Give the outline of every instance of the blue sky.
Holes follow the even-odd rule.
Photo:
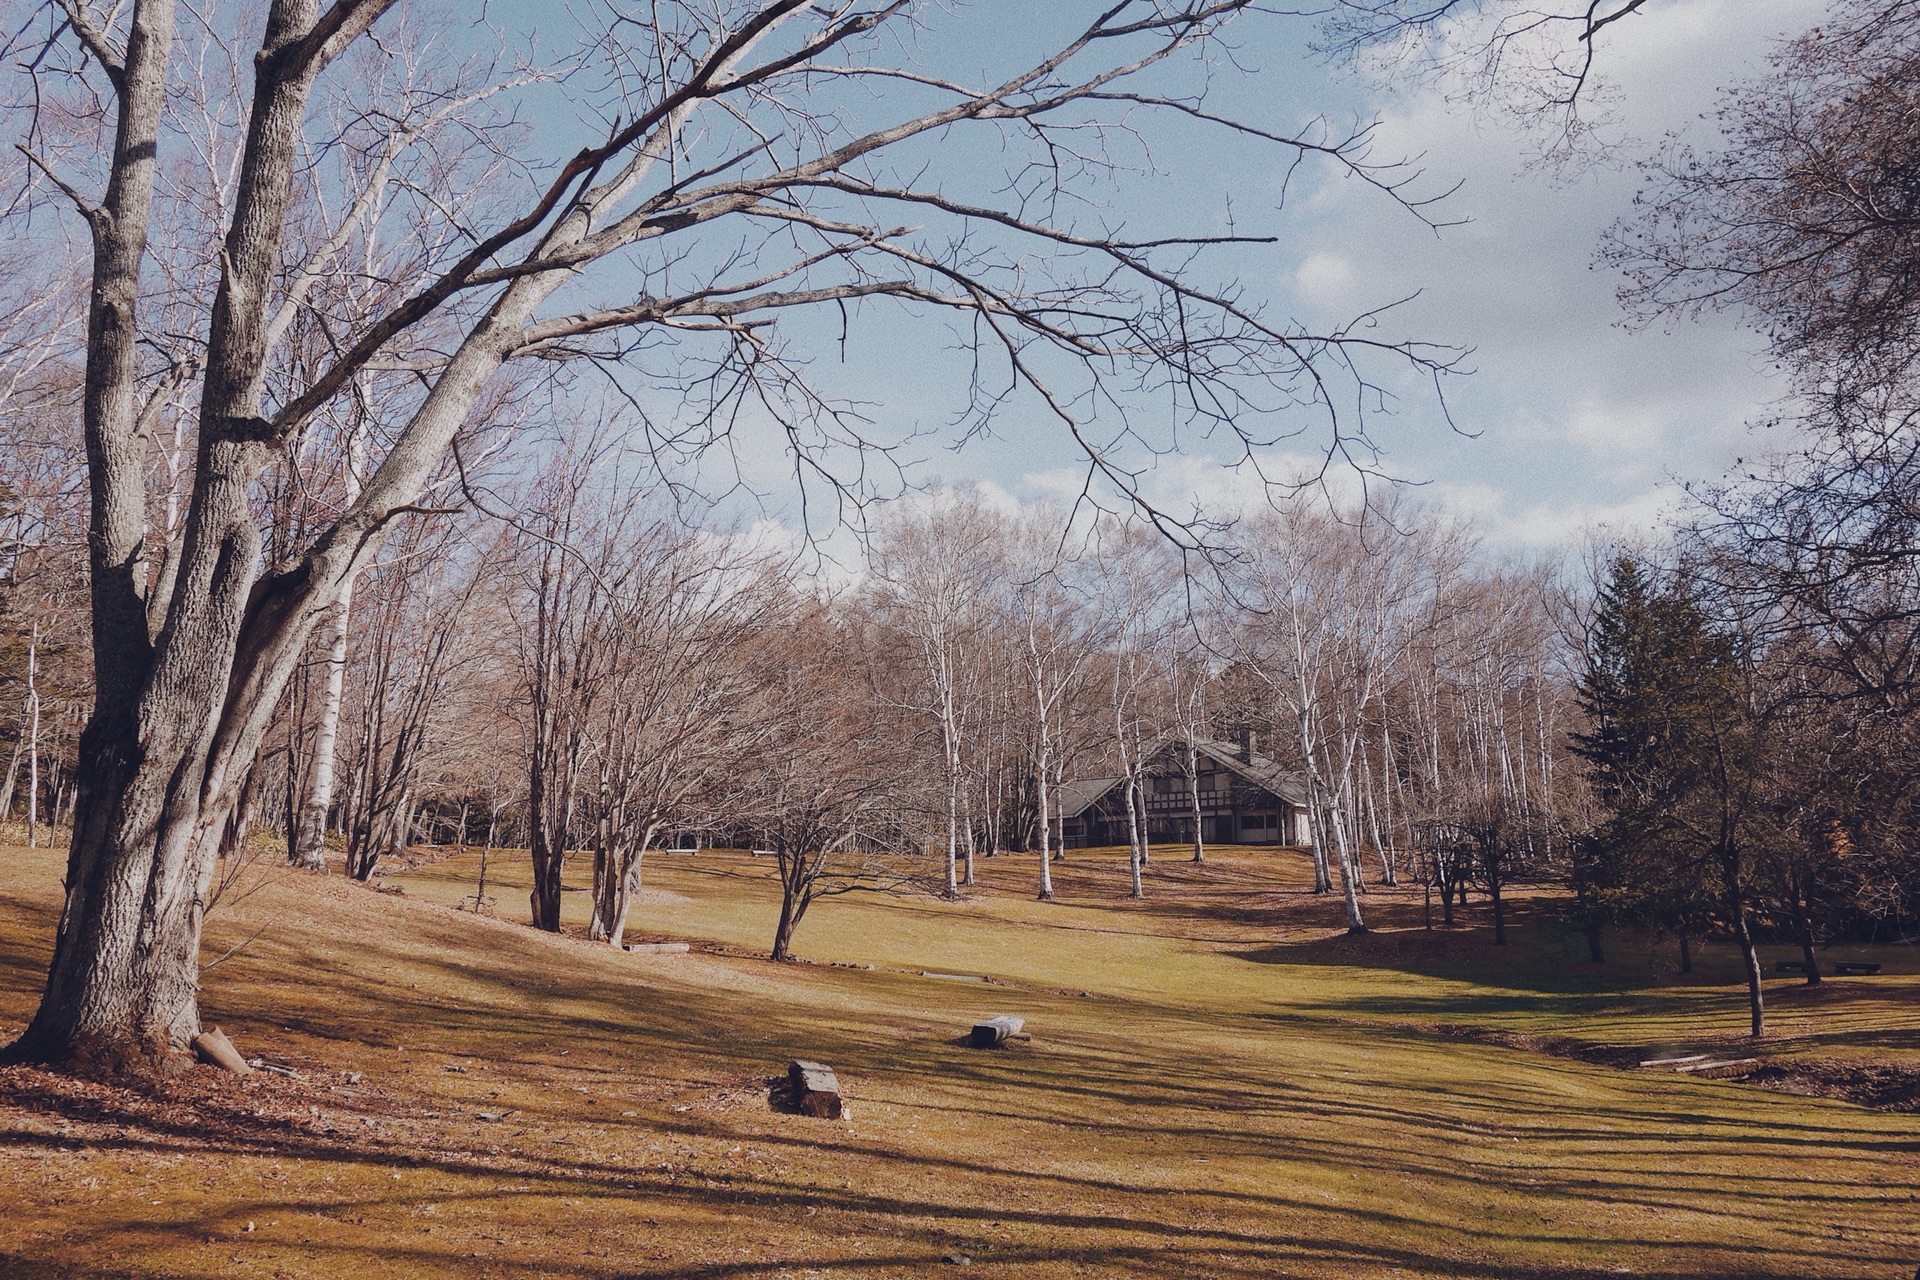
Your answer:
[[[1322,115],[1335,127],[1378,117],[1377,157],[1418,156],[1429,193],[1462,183],[1439,212],[1458,225],[1436,232],[1324,164],[1297,172],[1282,198],[1277,156],[1212,130],[1150,124],[1138,171],[1094,189],[1085,218],[1123,218],[1140,233],[1173,234],[1227,226],[1278,236],[1277,244],[1232,249],[1209,260],[1206,270],[1304,322],[1328,326],[1400,298],[1380,330],[1472,349],[1471,374],[1448,385],[1451,426],[1430,393],[1413,379],[1388,380],[1399,396],[1393,418],[1373,424],[1384,470],[1477,517],[1494,551],[1536,552],[1571,544],[1591,528],[1644,531],[1675,505],[1679,483],[1716,478],[1734,461],[1784,444],[1752,429],[1783,389],[1757,357],[1758,341],[1731,318],[1633,331],[1622,326],[1611,274],[1594,262],[1601,233],[1629,209],[1639,176],[1626,164],[1600,164],[1555,176],[1531,166],[1533,143],[1497,117],[1464,109],[1431,84],[1391,91],[1315,59],[1303,48],[1311,28],[1299,21],[1243,27],[1238,71],[1219,74],[1209,107],[1276,128],[1294,128]],[[790,341],[813,358],[823,386],[863,402],[881,434],[930,433],[910,449],[916,479],[990,485],[1017,501],[1074,492],[1080,471],[1072,444],[1036,410],[956,453],[940,446],[965,360],[941,320],[874,308],[858,316],[843,358],[838,314],[788,323]],[[1698,129],[1718,87],[1757,70],[1773,40],[1818,20],[1820,0],[1668,0],[1615,27],[1603,50],[1621,156],[1644,154],[1668,131]],[[1045,24],[1083,20],[1084,4],[976,0],[941,11],[917,55],[942,71],[990,73],[1049,37]],[[1159,460],[1147,488],[1176,507],[1191,498],[1219,511],[1247,501],[1254,486],[1192,440],[1180,455]],[[742,469],[768,496],[768,514],[791,523],[777,429],[749,419],[737,443]],[[1003,159],[962,139],[944,144],[942,189],[990,188]],[[1302,437],[1273,456],[1277,469],[1314,462],[1321,441],[1310,421]],[[553,22],[552,6],[496,3],[493,13]],[[571,151],[573,130],[551,119],[542,138]]]

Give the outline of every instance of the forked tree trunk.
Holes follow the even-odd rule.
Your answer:
[[[643,832],[638,846],[626,857],[623,873],[620,878],[618,895],[607,940],[616,950],[624,944],[624,932],[634,900],[641,887],[644,860],[658,829],[650,824]]]
[[[137,405],[141,265],[147,245],[175,15],[174,0],[136,0],[128,12],[120,61],[109,68],[117,114],[105,193],[86,213],[94,244],[82,413],[90,488],[88,543],[95,705],[78,744],[76,809],[61,913],[43,997],[26,1033],[7,1052],[15,1060],[147,1069],[175,1059],[198,1028],[196,997],[201,927],[217,844],[240,782],[320,616],[379,548],[395,516],[415,502],[491,378],[527,335],[538,306],[606,247],[568,256],[587,241],[599,202],[620,200],[640,182],[693,111],[693,95],[663,114],[655,131],[634,142],[620,172],[577,198],[538,237],[536,252],[564,264],[516,276],[464,334],[363,491],[294,567],[259,580],[261,541],[250,502],[256,481],[290,436],[343,388],[379,345],[371,336],[270,420],[263,416],[268,359],[307,101],[316,76],[392,7],[392,0],[335,4],[321,22],[318,0],[271,0],[263,26],[245,143],[239,158],[205,346],[194,485],[177,556],[168,558],[164,624],[149,631],[144,423]],[[718,85],[768,31],[803,5],[781,4],[747,38],[727,43],[704,72]],[[385,318],[400,334],[449,296],[430,292]]]
[[[379,544],[389,510],[412,499],[480,388],[448,373],[429,395],[414,424],[427,429],[389,465],[381,501],[350,510],[295,570],[256,583],[261,546],[250,503],[252,484],[273,456],[272,425],[260,417],[267,324],[307,95],[325,59],[370,24],[381,8],[371,5],[347,17],[332,42],[302,41],[316,21],[312,0],[275,0],[267,18],[250,121],[208,334],[194,488],[163,628],[149,634],[144,560],[145,488],[136,394],[140,263],[145,254],[174,13],[172,0],[142,0],[133,9],[116,84],[118,111],[107,192],[91,222],[94,252],[83,407],[90,484],[89,569],[96,697],[77,752],[78,788],[63,907],[41,1003],[25,1034],[7,1052],[12,1059],[111,1070],[153,1070],[172,1062],[199,1028],[196,998],[201,928],[218,842],[242,778],[315,621],[352,565]]]
[[[775,961],[785,961],[791,958],[791,944],[793,936],[811,901],[810,884],[812,866],[804,853],[789,851],[781,844],[776,846],[782,882],[782,899],[770,958]]]

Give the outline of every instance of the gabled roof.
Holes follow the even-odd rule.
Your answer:
[[[1095,778],[1069,781],[1062,784],[1059,789],[1060,818],[1064,821],[1080,817],[1122,780],[1118,778]]]
[[[1222,769],[1250,785],[1271,793],[1283,802],[1298,807],[1306,807],[1307,786],[1299,774],[1284,768],[1270,758],[1254,754],[1250,764],[1239,761],[1237,745],[1220,741],[1200,739],[1193,742],[1194,747]],[[1072,780],[1060,787],[1060,818],[1064,821],[1081,817],[1124,780],[1114,777]],[[1185,739],[1173,738],[1166,745],[1184,744]]]
[[[1196,739],[1192,745],[1223,770],[1252,785],[1271,792],[1281,799],[1298,807],[1306,807],[1308,790],[1304,778],[1296,772],[1286,769],[1270,758],[1253,752],[1250,764],[1239,759],[1237,744],[1218,740]]]

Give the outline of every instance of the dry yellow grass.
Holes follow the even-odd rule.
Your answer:
[[[268,870],[215,914],[209,955],[254,938],[206,975],[206,1012],[247,1052],[296,1066],[301,1078],[196,1076],[147,1098],[10,1069],[0,1121],[0,1274],[30,1276],[896,1277],[955,1271],[998,1276],[1911,1276],[1920,1260],[1920,1128],[1914,1117],[1739,1085],[1614,1069],[1435,1033],[1438,1022],[1634,1043],[1712,1043],[1741,1024],[1734,986],[1663,981],[1664,952],[1642,943],[1598,971],[1523,902],[1513,947],[1497,952],[1481,933],[1421,934],[1418,902],[1374,895],[1374,917],[1401,930],[1353,940],[1334,937],[1334,904],[1305,895],[1293,855],[1252,851],[1194,866],[1157,860],[1144,904],[1124,900],[1124,866],[1109,855],[1075,855],[1061,868],[1061,903],[1032,902],[1030,859],[985,862],[983,888],[963,904],[864,896],[822,902],[797,937],[809,965],[765,962],[775,903],[766,863],[735,855],[654,858],[634,935],[713,944],[707,954],[632,956],[448,909],[473,887],[474,854],[396,877],[406,896]],[[1775,1053],[1920,1058],[1917,966],[1883,950],[1889,973],[1813,1002],[1789,996]],[[15,1033],[32,1008],[56,899],[58,857],[9,850],[0,908],[0,1034]],[[770,1111],[763,1080],[800,1055],[834,1065],[853,1099],[851,1121],[819,1121]],[[1028,1017],[1033,1046],[981,1053],[954,1043],[974,1018],[1003,1011]],[[525,871],[496,855],[500,914],[524,918]],[[992,974],[998,986],[923,977],[920,971]]]

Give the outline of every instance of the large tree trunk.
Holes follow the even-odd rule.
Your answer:
[[[390,467],[383,505],[350,511],[295,570],[256,584],[261,542],[250,509],[250,488],[272,455],[271,426],[261,418],[266,327],[306,98],[327,50],[299,40],[315,23],[312,0],[276,0],[267,18],[248,135],[208,335],[194,491],[163,626],[150,634],[146,607],[144,445],[136,407],[136,315],[174,20],[172,0],[140,0],[133,12],[116,85],[119,108],[108,189],[92,223],[94,257],[83,412],[90,481],[89,565],[96,698],[77,750],[79,779],[64,902],[42,1001],[25,1034],[7,1052],[13,1059],[116,1070],[150,1070],[174,1060],[199,1028],[196,1001],[200,933],[220,830],[300,651],[348,567],[378,544],[388,511],[411,498],[444,445],[478,388],[437,386],[417,419],[445,419],[448,397],[466,393],[452,417]],[[371,2],[339,28],[343,42],[385,7]]]
[[[532,829],[530,854],[534,881],[529,896],[532,927],[555,933],[561,932],[562,882],[565,854],[565,836],[563,827],[558,840],[553,839],[543,822]]]

